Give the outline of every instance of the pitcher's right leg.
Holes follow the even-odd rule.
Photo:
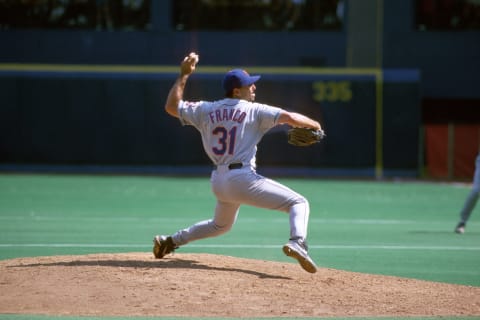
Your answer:
[[[178,246],[184,245],[190,242],[206,238],[215,237],[228,232],[232,227],[236,220],[239,209],[239,204],[235,204],[217,201],[214,218],[209,220],[201,221],[187,228],[178,231],[172,235],[173,242]]]

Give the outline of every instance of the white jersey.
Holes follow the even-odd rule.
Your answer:
[[[183,125],[191,125],[200,131],[204,148],[206,153],[215,165],[227,165],[233,163],[240,163],[247,165],[256,166],[256,158],[257,145],[265,133],[270,129],[278,124],[278,120],[281,110],[280,108],[244,100],[228,98],[212,102],[204,101],[193,102],[181,101],[178,108],[179,119]]]

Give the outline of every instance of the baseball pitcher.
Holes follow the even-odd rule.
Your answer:
[[[235,222],[242,204],[286,212],[289,216],[290,230],[289,240],[282,248],[286,255],[296,259],[304,270],[314,274],[317,270],[316,265],[309,255],[306,239],[310,207],[306,198],[282,184],[262,176],[256,172],[256,157],[257,145],[265,133],[273,127],[282,124],[287,124],[292,127],[307,128],[313,132],[317,132],[323,137],[323,132],[318,122],[301,114],[286,111],[280,108],[255,102],[256,83],[261,76],[251,76],[245,70],[235,69],[227,72],[223,80],[223,88],[225,92],[225,98],[215,101],[185,101],[183,96],[188,77],[195,71],[200,56],[192,52],[181,61],[180,72],[168,95],[165,107],[167,113],[179,119],[182,125],[193,125],[201,134],[204,149],[215,166],[211,174],[211,186],[217,201],[213,217],[178,231],[171,236],[159,235],[154,237],[153,253],[156,258],[162,258],[181,246],[196,240],[218,236],[229,231]]]

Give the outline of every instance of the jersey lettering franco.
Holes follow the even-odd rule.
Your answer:
[[[278,124],[278,119],[281,112],[280,108],[244,100],[229,98],[225,98],[214,102],[202,101],[195,102],[181,101],[178,108],[179,119],[183,125],[191,125],[200,131],[204,148],[206,153],[215,165],[227,165],[233,163],[241,163],[244,165],[250,165],[255,168],[256,164],[256,157],[257,145],[265,133],[270,129]]]

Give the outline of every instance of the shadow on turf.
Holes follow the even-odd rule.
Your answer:
[[[28,264],[24,264],[13,266],[8,266],[11,268],[50,266],[69,266],[73,267],[84,266],[92,266],[132,268],[140,268],[151,269],[155,268],[168,269],[182,269],[205,270],[213,270],[227,272],[238,272],[256,276],[262,279],[278,279],[291,280],[293,278],[263,273],[256,271],[237,268],[216,267],[203,264],[193,260],[171,259],[163,259],[161,260],[150,261],[132,260],[107,260],[85,261],[78,260],[74,261],[66,262],[42,263]]]

